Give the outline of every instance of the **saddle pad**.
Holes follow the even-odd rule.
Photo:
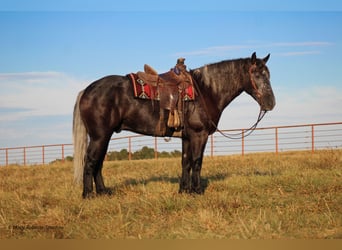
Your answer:
[[[133,73],[132,73],[128,75],[131,80],[133,86],[134,92],[134,97],[142,99],[145,99],[160,100],[160,96],[159,92],[163,88],[159,88],[150,84],[139,78],[137,74]],[[195,98],[194,86],[190,85],[182,91],[181,95],[183,100],[186,101],[193,101]]]

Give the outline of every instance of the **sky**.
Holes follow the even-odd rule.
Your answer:
[[[0,5],[0,148],[31,145],[72,143],[72,112],[77,93],[94,81],[106,75],[123,75],[141,70],[146,62],[161,72],[169,70],[175,63],[178,57],[185,57],[188,68],[192,69],[223,60],[250,57],[254,50],[259,58],[272,54],[267,64],[271,73],[271,82],[277,103],[273,111],[267,113],[258,127],[342,121],[342,67],[342,1],[266,1],[207,1],[135,1],[108,1],[104,0],[90,1],[35,1],[1,0]],[[251,126],[258,117],[259,105],[249,96],[243,93],[226,108],[219,124],[220,129],[246,128]]]

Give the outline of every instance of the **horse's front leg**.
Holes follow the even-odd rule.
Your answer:
[[[182,145],[183,152],[182,153],[182,175],[180,183],[180,187],[179,192],[193,193],[202,194],[204,191],[201,185],[201,170],[204,150],[209,135],[205,133],[201,134],[196,133],[198,134],[188,137],[192,139],[183,138]],[[191,177],[190,174],[191,169],[192,170]]]
[[[181,178],[180,183],[179,193],[184,193],[182,192],[189,193],[190,193],[191,189],[190,176],[191,167],[192,163],[192,154],[190,141],[187,139],[183,138],[182,143],[182,174]]]
[[[201,172],[202,164],[203,154],[197,158],[194,162],[192,169],[192,173],[191,180],[192,181],[191,186],[191,193],[203,194],[204,193],[204,189],[201,185]]]
[[[191,193],[203,194],[204,193],[204,189],[201,185],[201,172],[203,157],[204,152],[206,144],[208,138],[208,134],[204,133],[193,137],[191,144],[192,152],[192,162],[191,189]]]

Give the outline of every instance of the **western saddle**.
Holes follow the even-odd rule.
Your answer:
[[[186,69],[186,65],[184,64],[185,58],[179,58],[176,65],[167,72],[162,74],[158,74],[152,67],[146,64],[144,66],[144,72],[137,72],[138,77],[147,83],[158,88],[159,92],[160,110],[160,116],[159,125],[156,129],[156,134],[165,135],[166,131],[165,122],[164,110],[169,110],[169,113],[167,123],[166,123],[169,128],[174,128],[175,131],[180,131],[184,123],[184,117],[183,110],[184,102],[183,97],[185,89],[189,87],[189,85],[193,85],[192,78],[190,74]]]

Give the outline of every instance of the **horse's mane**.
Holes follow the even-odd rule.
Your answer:
[[[229,66],[233,64],[240,64],[245,63],[251,60],[249,59],[251,58],[240,58],[236,59],[232,59],[224,60],[217,62],[207,64],[202,67],[220,68],[223,68]]]
[[[210,76],[211,82],[222,82],[222,79],[225,79],[225,82],[234,83],[239,82],[241,83],[242,78],[241,72],[248,72],[249,63],[251,58],[241,58],[237,59],[224,60],[219,62],[207,64],[191,71],[193,76],[196,80],[200,80],[206,78],[209,72]]]

